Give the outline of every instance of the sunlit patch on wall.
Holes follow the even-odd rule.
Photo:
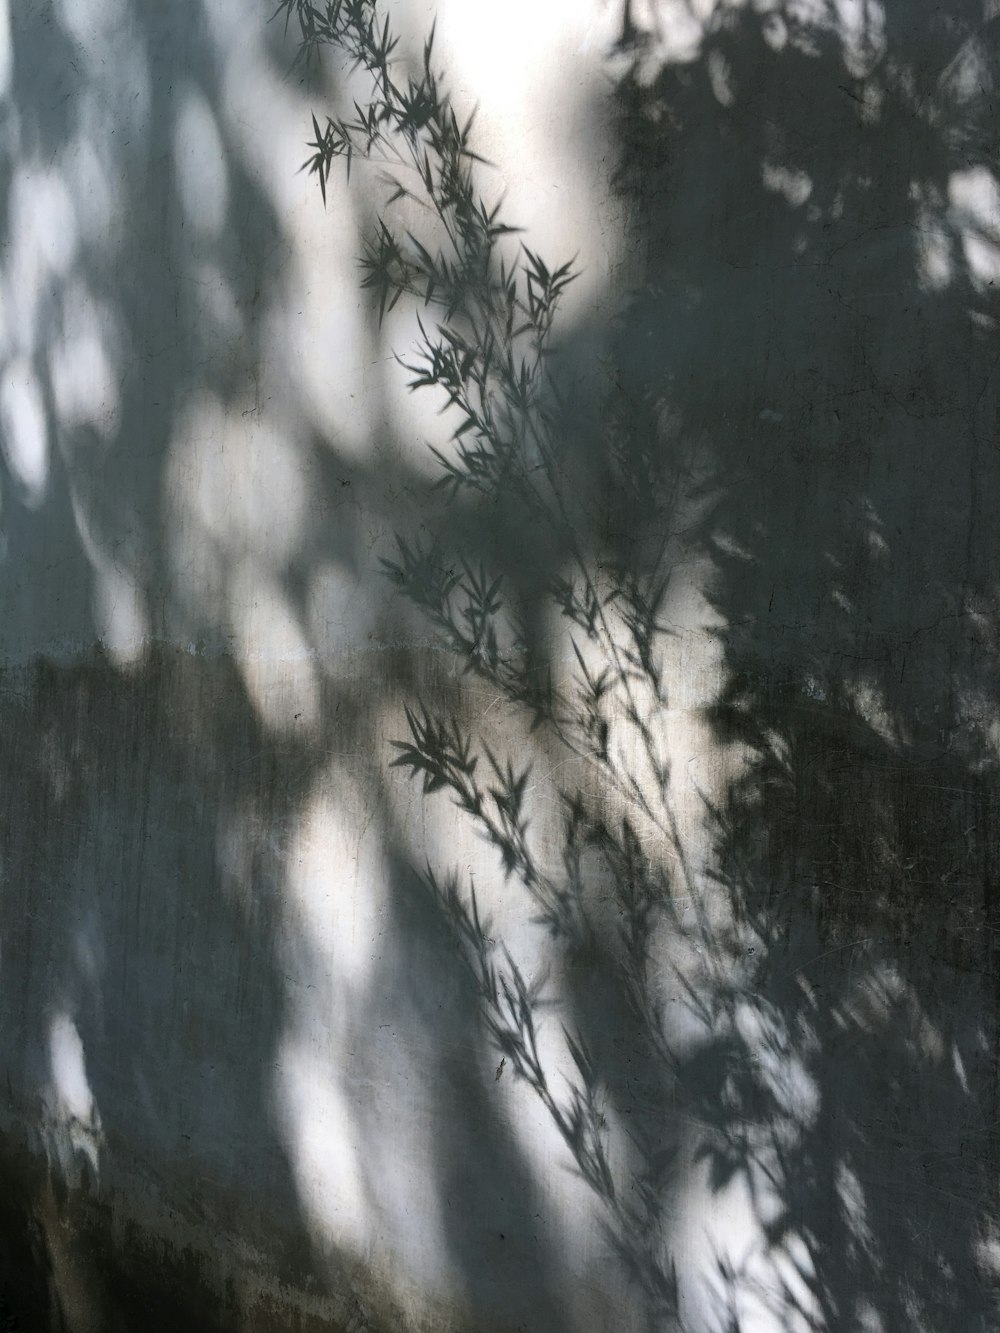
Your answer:
[[[867,526],[864,531],[864,535],[868,551],[871,557],[880,562],[886,561],[891,555],[891,548],[885,536],[885,527],[873,503],[869,500],[865,500],[863,506]],[[829,562],[832,569],[840,569],[839,564],[830,557]]]
[[[0,98],[6,96],[11,77],[13,64],[13,53],[11,37],[9,0],[0,0]]]
[[[1000,1279],[1000,1234],[995,1227],[991,1227],[978,1243],[976,1256],[977,1262],[984,1273],[994,1280]]]
[[[707,26],[717,6],[714,0],[704,0],[698,5],[689,4],[686,0],[646,0],[634,7],[633,22],[638,31],[646,35],[649,42],[649,57],[638,73],[642,83],[651,83],[656,75],[657,67],[666,64],[686,64],[695,61],[701,55]]]
[[[107,440],[117,431],[120,413],[118,359],[119,340],[113,314],[97,302],[81,284],[73,284],[64,296],[62,333],[54,342],[49,355],[50,374],[56,409],[62,425],[71,428],[88,425]]]
[[[58,1168],[66,1182],[78,1184],[83,1160],[87,1163],[96,1177],[99,1169],[99,1152],[102,1142],[101,1118],[87,1076],[84,1048],[79,1032],[72,1018],[67,1013],[58,1013],[51,1019],[48,1036],[49,1082],[43,1094],[43,1132],[50,1165]]]
[[[780,164],[764,162],[761,173],[762,183],[766,189],[783,197],[791,207],[800,207],[806,203],[811,195],[813,187],[812,180],[806,172],[788,168]]]
[[[171,447],[164,481],[173,521],[170,528],[170,560],[176,576],[176,600],[188,612],[185,632],[200,636],[213,626],[231,635],[251,696],[269,726],[298,729],[314,727],[320,713],[316,670],[299,607],[291,602],[285,583],[289,564],[301,547],[310,497],[316,493],[310,452],[257,419],[257,405],[253,400],[227,405],[211,394],[194,397],[180,419]]]
[[[736,99],[736,90],[733,78],[731,66],[722,53],[716,49],[709,53],[707,64],[710,85],[717,101],[724,107],[731,107]]]
[[[855,1322],[858,1333],[885,1333],[885,1324],[880,1314],[870,1300],[861,1297],[857,1303],[854,1314]]]
[[[846,68],[855,77],[862,77],[869,72],[886,51],[885,10],[876,0],[836,0],[832,7],[835,15],[833,25],[841,40]]]
[[[49,439],[41,390],[31,364],[24,357],[7,367],[0,378],[0,444],[21,500],[31,507],[38,506],[44,497],[49,473]]]
[[[855,1241],[863,1250],[868,1251],[873,1247],[873,1237],[868,1223],[867,1208],[863,1186],[857,1174],[844,1160],[837,1164],[836,1175],[836,1190],[843,1217]]]
[[[14,238],[15,246],[22,245],[34,251],[40,268],[56,274],[66,274],[75,258],[79,241],[75,209],[62,174],[53,170],[24,167],[16,174],[11,191],[8,233]]]
[[[719,1310],[729,1310],[740,1333],[813,1333],[822,1326],[813,1290],[814,1272],[807,1248],[794,1230],[785,1230],[780,1244],[770,1245],[766,1235],[766,1219],[780,1210],[779,1181],[764,1169],[752,1173],[737,1171],[723,1184],[713,1180],[711,1162],[706,1157],[686,1171],[673,1207],[673,1251],[678,1261],[681,1312],[685,1318],[685,1326],[700,1333],[717,1333]]]
[[[316,1241],[342,1245],[355,1252],[365,1252],[373,1239],[372,1209],[361,1147],[348,1101],[338,1087],[329,1056],[299,1036],[286,1037],[278,1053],[276,1095],[278,1116],[283,1125],[299,1195]]]
[[[380,853],[374,828],[370,837],[358,837],[354,829],[364,812],[335,800],[332,794],[316,792],[300,819],[290,855],[289,894],[298,927],[304,931],[311,944],[328,965],[335,984],[349,988],[363,986],[371,972],[386,917],[385,895],[389,869]],[[346,787],[342,773],[330,774],[330,782]]]
[[[973,35],[966,40],[940,77],[939,85],[941,93],[951,101],[959,106],[973,103],[994,90],[990,56],[980,37]],[[991,16],[984,12],[984,23],[988,23]]]
[[[273,731],[314,735],[320,721],[321,703],[316,664],[298,616],[279,580],[263,561],[248,556],[238,562],[229,581],[228,617],[237,662],[250,698],[262,722]]]
[[[127,0],[59,0],[59,12],[64,29],[84,44],[95,35],[125,22],[127,15]]]
[[[898,724],[888,708],[885,693],[877,681],[860,677],[856,680],[846,682],[846,692],[857,715],[890,747],[896,745],[899,740]]]
[[[93,609],[94,624],[98,637],[113,661],[122,666],[136,663],[142,656],[147,642],[149,628],[134,541],[125,539],[113,549],[108,549],[78,493],[71,491],[71,506],[81,544],[90,564],[93,582]]]
[[[372,814],[373,792],[365,777],[365,757],[340,753],[321,776],[294,829],[289,847],[281,945],[288,983],[287,1029],[276,1070],[275,1103],[310,1227],[319,1253],[336,1244],[356,1252],[374,1245],[392,1256],[392,1282],[401,1285],[406,1274],[423,1285],[453,1285],[434,1189],[428,1190],[424,1164],[433,1148],[428,1136],[435,1132],[424,1042],[414,1049],[413,1038],[423,1028],[399,1002],[408,984],[406,977],[387,979],[383,957],[400,946],[391,929],[395,917],[388,901],[393,870],[386,856],[382,818]]]
[[[65,182],[59,172],[25,166],[14,174],[8,204],[7,234],[8,242],[3,297],[5,332],[12,346],[23,352],[34,351],[38,339],[39,312],[52,287],[52,278],[64,276],[69,270],[77,254],[79,238],[75,210]]]
[[[621,247],[613,211],[615,206],[602,171],[605,155],[614,152],[606,126],[594,113],[590,94],[603,95],[605,86],[599,46],[593,40],[591,7],[569,0],[552,0],[541,6],[531,0],[515,0],[506,7],[503,24],[489,7],[455,0],[438,5],[438,39],[441,58],[457,73],[453,88],[460,115],[477,106],[476,148],[493,165],[476,177],[487,200],[502,200],[505,220],[531,230],[531,245],[554,267],[574,258],[578,279],[568,288],[562,307],[565,320],[608,298],[608,265],[620,257]]]
[[[851,997],[843,1012],[846,1020],[868,1035],[877,1035],[879,1031],[893,1027],[902,1034],[906,1047],[920,1064],[942,1065],[948,1058],[947,1045],[939,1029],[927,1016],[916,988],[902,976],[894,965],[884,962],[863,975],[855,986]]]
[[[1000,279],[1000,185],[991,171],[983,165],[952,173],[947,186],[950,217],[959,232],[970,279],[974,287],[982,291],[994,286]]]
[[[820,1099],[818,1087],[777,1010],[760,1002],[745,1001],[737,1005],[734,1024],[746,1051],[752,1053],[753,1079],[767,1092],[779,1114],[787,1118],[794,1134],[811,1126],[819,1115]]]
[[[232,558],[251,553],[258,559],[273,566],[283,565],[299,545],[304,524],[308,481],[304,460],[285,436],[251,419],[254,403],[237,404],[230,409],[214,395],[203,394],[190,402],[171,448],[167,484],[171,499],[181,519],[195,520]],[[245,405],[246,417],[237,409]]]
[[[779,53],[788,43],[788,24],[779,12],[771,12],[764,15],[761,25],[761,29],[764,40],[771,49]]]
[[[94,571],[93,611],[95,628],[101,642],[111,659],[121,666],[135,663],[142,657],[148,636],[148,625],[143,592],[135,576],[127,569],[118,567],[111,561],[107,560]]]

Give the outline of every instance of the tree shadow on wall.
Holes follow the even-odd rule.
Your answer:
[[[5,1126],[0,1284],[23,1323],[38,1329],[399,1327],[403,1319],[355,1246],[332,1244],[308,1204],[298,1152],[325,1108],[318,1076],[302,1124],[289,1124],[291,1041],[330,1050],[329,1030],[339,1024],[353,1059],[344,1139],[355,1129],[362,1187],[370,1187],[380,1227],[402,1184],[394,1154],[402,1115],[377,1113],[399,1086],[400,1048],[449,1051],[425,1078],[429,1122],[447,1105],[473,1108],[440,1173],[443,1259],[463,1300],[509,1327],[539,1319],[549,1331],[566,1326],[551,1284],[557,1257],[535,1220],[542,1205],[518,1144],[488,1098],[476,1062],[480,1035],[466,982],[439,919],[420,909],[381,773],[367,759],[382,743],[377,703],[367,697],[371,657],[351,680],[310,666],[332,655],[322,576],[333,569],[363,586],[370,527],[393,522],[415,476],[397,459],[361,462],[282,378],[296,353],[280,323],[295,300],[287,217],[238,118],[237,92],[263,96],[263,77],[292,56],[273,24],[257,68],[242,7],[192,3],[168,7],[125,0],[119,6],[28,4],[14,11],[2,114],[2,379],[4,586],[2,722],[2,1039]],[[332,804],[367,799],[392,889],[381,958],[366,993],[352,996],[290,906],[298,835],[317,792]],[[281,607],[300,653],[267,680],[268,617],[248,615],[258,599]],[[385,649],[377,659],[385,696],[417,686],[409,653]],[[343,1179],[333,1176],[323,1208],[342,1207]],[[334,875],[330,894],[353,888]]]
[[[995,29],[968,6],[874,5],[853,23],[832,8],[715,11],[708,19],[664,4],[641,30],[627,8],[617,59],[623,186],[633,203],[640,272],[616,332],[599,427],[578,408],[594,330],[562,330],[555,310],[573,269],[507,249],[505,221],[476,192],[471,131],[454,118],[428,48],[422,64],[397,75],[390,36],[362,4],[310,9],[292,4],[310,41],[333,44],[371,75],[375,95],[355,116],[317,126],[311,164],[325,190],[335,162],[392,144],[417,172],[397,177],[363,262],[382,311],[407,298],[427,308],[418,354],[404,358],[413,389],[436,391],[457,414],[452,450],[440,458],[445,500],[431,541],[404,530],[385,570],[471,674],[487,681],[531,726],[519,747],[414,700],[397,758],[432,798],[444,792],[490,845],[548,943],[544,983],[497,940],[472,887],[444,868],[429,869],[424,893],[459,942],[496,1058],[527,1083],[604,1212],[608,1240],[633,1278],[649,1326],[736,1330],[764,1312],[780,1328],[989,1327],[996,1317],[997,972],[995,955],[996,633],[996,277],[1000,270]],[[704,795],[699,833],[680,827],[677,722],[684,640],[701,635],[715,647],[693,661],[719,670],[701,713],[722,775]],[[569,761],[582,780],[559,788],[560,816],[543,812],[539,772]],[[433,226],[414,236],[392,210],[414,193],[433,206]],[[713,1236],[710,1258],[684,1235],[705,1224]],[[540,1036],[562,1025],[561,1059]]]
[[[998,492],[995,275],[997,259],[996,29],[968,9],[887,5],[854,31],[779,14],[721,18],[705,32],[697,66],[665,69],[633,96],[640,112],[637,163],[660,147],[659,165],[643,185],[649,220],[649,281],[625,336],[626,364],[674,414],[671,429],[704,433],[710,464],[698,490],[698,542],[711,561],[706,595],[720,619],[725,683],[709,715],[719,741],[739,748],[742,771],[708,813],[719,882],[758,961],[749,986],[734,987],[723,1006],[734,1031],[701,1111],[718,1136],[714,1170],[756,1180],[767,1245],[798,1249],[795,1282],[779,1298],[826,1327],[922,1326],[996,1319],[993,1258],[997,1105],[995,614],[997,543],[987,515]]]
[[[312,1254],[285,1140],[275,1116],[274,1065],[288,1019],[281,942],[282,839],[318,761],[313,737],[279,743],[262,721],[228,647],[232,624],[201,618],[178,567],[170,467],[186,409],[200,394],[237,411],[248,406],[265,360],[259,310],[282,289],[272,254],[287,242],[272,204],[221,112],[223,58],[206,7],[135,4],[57,7],[43,2],[12,9],[0,115],[0,213],[5,225],[0,269],[3,477],[2,876],[4,1129],[1,1276],[15,1314],[31,1329],[236,1326],[280,1321],[258,1292],[242,1290],[241,1247],[271,1248],[283,1279],[305,1281]],[[245,555],[218,544],[225,582]],[[199,650],[163,648],[164,637],[198,644]],[[245,445],[256,423],[244,413]]]
[[[739,1328],[755,1305],[780,1326],[941,1328],[994,1321],[996,1096],[994,538],[996,188],[993,31],[960,6],[871,8],[861,27],[823,9],[695,18],[679,6],[642,31],[627,13],[617,61],[623,186],[634,202],[635,289],[596,368],[607,328],[565,327],[557,310],[573,267],[522,250],[473,186],[475,131],[450,117],[431,59],[403,68],[368,0],[297,12],[376,77],[376,96],[348,120],[316,125],[315,169],[392,137],[411,167],[404,188],[442,206],[426,233],[396,225],[415,201],[399,195],[364,255],[373,320],[399,298],[425,303],[425,336],[407,374],[457,412],[430,542],[399,509],[420,478],[400,463],[358,463],[300,403],[270,432],[265,307],[288,299],[277,208],[222,112],[226,7],[110,6],[18,7],[11,17],[11,75],[3,111],[5,519],[5,651],[10,660],[65,640],[61,663],[13,667],[4,678],[4,1058],[50,1171],[23,1191],[52,1280],[40,1318],[111,1322],[126,1271],[85,1243],[59,1253],[66,1163],[87,1176],[100,1137],[96,1216],[115,1181],[143,1180],[180,1240],[229,1232],[282,1252],[271,1272],[329,1292],[364,1291],[364,1275],[324,1264],[275,1102],[275,1062],[325,964],[315,940],[287,920],[292,831],[322,786],[365,791],[387,867],[386,946],[359,993],[331,990],[307,1014],[342,1028],[359,1097],[348,1118],[381,1225],[393,1200],[395,1139],[427,1120],[443,1262],[462,1298],[503,1325]],[[316,659],[309,607],[318,569],[365,570],[371,515],[400,531],[384,569],[405,596],[385,643],[411,631],[414,606],[467,672],[510,705],[486,735],[460,681],[428,678],[406,648],[380,658],[379,685],[410,700],[410,731],[395,754],[437,802],[448,793],[525,906],[513,939],[447,865],[414,882],[389,775],[330,755],[380,755],[383,725],[365,692],[325,677],[316,687],[314,727],[301,727],[278,680],[264,706],[233,618],[241,596],[266,586]],[[572,1314],[541,1188],[495,1094],[519,1077],[598,1208],[632,1291]],[[280,1324],[288,1313],[237,1290],[211,1313],[188,1298],[226,1279],[160,1271],[146,1249],[136,1302],[171,1326]],[[233,478],[262,476],[277,495],[289,456],[313,484],[313,510],[278,540]],[[683,703],[695,671],[706,676],[697,743],[718,748],[717,773],[692,822]],[[407,1050],[423,1100],[378,1113]],[[175,495],[193,468],[202,524],[180,529]],[[127,658],[143,633],[198,645]],[[178,455],[191,405],[209,448]],[[187,1307],[148,1309],[153,1272]],[[534,929],[545,968],[518,955]],[[339,1305],[343,1324],[376,1319]]]

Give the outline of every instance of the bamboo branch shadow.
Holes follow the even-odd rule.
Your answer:
[[[498,1064],[529,1086],[603,1213],[608,1243],[636,1284],[649,1327],[739,1329],[751,1309],[788,1328],[950,1327],[957,1317],[990,1321],[997,1297],[988,1252],[998,1213],[990,1175],[996,1117],[995,756],[981,717],[995,714],[996,691],[970,641],[995,659],[994,541],[984,521],[1000,481],[984,425],[994,404],[995,308],[968,226],[942,203],[997,169],[988,30],[956,3],[950,59],[931,69],[924,42],[941,28],[935,14],[894,4],[856,33],[832,16],[735,14],[703,23],[695,59],[674,60],[626,7],[620,48],[621,190],[632,192],[646,264],[621,328],[597,446],[575,409],[558,304],[575,271],[535,254],[480,192],[471,124],[457,121],[428,40],[419,65],[402,73],[394,33],[367,0],[314,6],[283,0],[309,47],[330,47],[367,77],[371,94],[346,117],[315,121],[308,167],[325,197],[333,169],[376,159],[394,163],[362,267],[381,319],[405,298],[421,308],[418,351],[400,361],[412,391],[434,393],[458,422],[440,462],[440,521],[429,540],[402,531],[383,571],[461,664],[528,721],[539,754],[571,760],[588,782],[558,788],[559,817],[535,838],[534,765],[415,700],[394,760],[434,799],[447,797],[497,854],[499,876],[523,895],[526,917],[549,938],[550,976],[528,977],[458,876],[428,866],[422,891],[458,942]],[[693,864],[677,816],[667,718],[675,695],[667,666],[679,566],[698,558],[708,570],[703,595],[716,614],[723,683],[704,717],[719,746],[739,757],[721,795],[702,804],[708,871]],[[673,1252],[676,1195],[698,1178],[715,1198],[743,1193],[758,1239],[741,1257],[719,1251],[710,1278],[686,1273]],[[950,282],[937,284],[917,243],[884,249],[885,233],[923,236],[932,212],[946,231]],[[540,1034],[555,1013],[568,1063],[564,1087],[552,1077]],[[400,223],[395,206],[417,200],[430,221],[420,236]],[[944,369],[958,338],[973,368],[957,388]],[[915,311],[924,341],[907,339],[897,307]],[[539,631],[546,610],[560,620],[560,641]],[[957,71],[968,66],[987,80],[977,92]],[[852,306],[825,274],[858,293]],[[997,248],[984,220],[975,236]]]

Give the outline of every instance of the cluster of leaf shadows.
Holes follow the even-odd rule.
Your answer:
[[[279,961],[281,859],[250,834],[242,867],[228,863],[222,830],[287,828],[302,804],[316,757],[310,739],[284,746],[266,731],[227,648],[217,640],[219,602],[183,636],[203,653],[165,647],[192,608],[172,571],[177,526],[168,477],[184,414],[200,396],[239,420],[247,446],[271,393],[260,374],[272,350],[259,315],[284,300],[280,266],[290,246],[274,196],[242,159],[240,131],[226,116],[230,39],[199,0],[168,6],[129,0],[118,7],[17,6],[5,23],[3,93],[0,103],[0,212],[4,382],[32,385],[38,413],[5,410],[3,422],[3,669],[0,673],[0,782],[3,1122],[0,1146],[0,1324],[33,1330],[289,1327],[287,1310],[238,1311],[240,1280],[211,1274],[213,1262],[228,1263],[234,1231],[280,1251],[270,1262],[289,1277],[312,1265],[311,1242],[283,1133],[273,1117],[274,1061],[287,1016]],[[51,1113],[52,1023],[60,1013],[73,1022],[102,1140],[88,1160]],[[129,570],[149,633],[143,654],[125,674],[106,647],[95,601],[101,569]],[[218,228],[193,227],[178,185],[193,124],[209,135],[219,205]],[[262,34],[260,76],[279,86],[289,57],[266,13],[244,14],[241,32]],[[95,355],[79,384],[110,410],[101,422],[67,404],[58,376],[79,363],[82,336]],[[33,492],[17,466],[17,425],[35,424],[44,484]],[[185,1235],[181,1245],[164,1246],[149,1216],[160,1206]],[[330,506],[344,500],[336,463],[318,484]],[[302,585],[320,554],[312,548],[286,581]],[[229,308],[205,306],[205,272]],[[211,1247],[193,1238],[207,1222]],[[135,1225],[135,1202],[152,1210]]]
[[[373,98],[346,118],[317,123],[309,164],[325,195],[332,168],[359,158],[389,163],[386,206],[412,198],[428,221],[424,235],[394,227],[390,211],[379,217],[362,260],[365,286],[374,289],[383,315],[407,295],[421,301],[420,344],[404,365],[411,389],[436,391],[459,417],[449,453],[437,455],[449,501],[503,511],[504,540],[529,544],[546,568],[570,558],[570,573],[546,579],[544,596],[572,624],[578,676],[570,690],[557,688],[530,626],[512,611],[503,576],[436,541],[399,539],[396,555],[383,561],[386,574],[429,620],[445,644],[475,673],[531,718],[531,730],[547,729],[566,752],[582,759],[675,846],[666,794],[669,772],[649,718],[649,705],[667,700],[654,648],[666,584],[660,550],[641,567],[621,565],[597,580],[581,543],[581,517],[563,471],[574,464],[563,435],[568,409],[557,377],[548,369],[552,330],[560,297],[574,275],[570,262],[550,267],[524,244],[512,258],[502,244],[515,229],[476,190],[470,122],[461,124],[434,70],[433,41],[428,39],[419,71],[400,77],[393,56],[397,40],[369,3],[297,7],[307,43],[332,43],[367,73],[374,85]],[[584,965],[590,987],[599,973],[628,1018],[638,1078],[667,1078],[669,1053],[645,975],[653,918],[670,901],[666,884],[652,875],[627,817],[613,827],[577,792],[563,794],[562,865],[555,873],[540,866],[529,831],[528,791],[531,765],[495,753],[453,720],[439,718],[419,704],[407,709],[410,733],[395,760],[422,780],[424,792],[446,791],[495,848],[506,877],[518,885],[557,949]],[[657,1229],[669,1152],[657,1150],[641,1114],[632,1123],[642,1170],[624,1190],[607,1157],[602,1088],[605,1077],[581,1033],[563,1030],[575,1073],[566,1090],[555,1086],[538,1049],[538,1024],[547,999],[541,982],[528,983],[507,949],[497,950],[471,890],[428,868],[425,887],[455,931],[482,1002],[486,1030],[504,1064],[536,1092],[583,1177],[606,1206],[608,1234],[659,1317],[676,1315],[676,1283]],[[593,848],[604,861],[620,901],[620,939],[606,942],[588,918],[581,860]],[[626,713],[654,779],[653,790],[619,763],[611,742],[611,718]]]
[[[694,1322],[735,1333],[748,1300],[787,1328],[939,1328],[993,1319],[997,1075],[996,759],[985,736],[996,707],[996,538],[988,519],[1000,491],[995,449],[995,300],[976,280],[955,222],[942,222],[953,277],[937,287],[919,281],[921,207],[944,217],[955,172],[998,169],[991,90],[1000,86],[990,27],[959,2],[946,14],[891,2],[850,34],[829,14],[722,12],[706,22],[697,61],[656,61],[658,33],[623,17],[616,96],[623,155],[618,185],[632,203],[643,269],[612,337],[602,400],[577,392],[590,329],[563,329],[556,312],[574,265],[552,265],[514,238],[435,67],[432,38],[412,68],[371,0],[282,0],[311,50],[327,44],[346,57],[367,90],[346,116],[317,122],[308,165],[326,196],[332,171],[360,159],[383,166],[384,199],[361,263],[382,317],[406,297],[418,306],[420,340],[400,363],[413,390],[434,392],[456,420],[450,449],[439,453],[443,516],[431,538],[402,535],[384,570],[460,661],[530,723],[530,739],[507,748],[416,702],[396,760],[432,793],[445,793],[495,850],[504,876],[548,935],[561,989],[527,979],[481,914],[473,885],[429,867],[425,890],[453,929],[481,1000],[485,1029],[503,1063],[532,1088],[603,1208],[608,1238],[640,1290],[651,1327],[685,1327],[683,1278],[666,1237],[683,1171],[746,1192],[764,1253],[718,1254],[709,1307]],[[668,750],[670,608],[684,563],[700,567],[721,656],[721,692],[704,716],[734,775],[702,808],[706,865],[691,866],[677,823]],[[537,836],[529,745],[583,778],[560,791],[561,814]],[[573,1075],[554,1079],[539,1048],[540,1024],[561,1022]],[[611,1107],[627,1151],[608,1147]]]

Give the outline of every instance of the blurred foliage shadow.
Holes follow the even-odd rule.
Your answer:
[[[330,46],[369,82],[350,114],[315,122],[308,163],[324,195],[339,163],[383,162],[384,202],[361,261],[382,315],[404,299],[422,309],[418,347],[400,359],[413,391],[433,393],[455,416],[451,448],[441,453],[439,526],[421,542],[404,526],[384,571],[469,672],[488,682],[530,726],[517,746],[414,699],[395,760],[431,795],[443,792],[490,845],[528,920],[548,934],[549,971],[530,979],[457,874],[429,866],[423,890],[452,929],[480,998],[483,1029],[501,1064],[529,1086],[603,1210],[608,1239],[640,1291],[650,1327],[738,1329],[764,1311],[782,1329],[988,1328],[996,1321],[998,999],[995,827],[997,811],[996,275],[1000,274],[996,25],[969,3],[832,6],[655,7],[642,25],[627,4],[614,63],[622,159],[617,185],[631,200],[637,265],[608,366],[587,365],[587,329],[561,326],[558,308],[575,266],[535,254],[482,192],[473,125],[456,117],[428,42],[419,62],[404,61],[390,26],[367,0],[282,0],[309,50]],[[670,719],[679,679],[678,636],[712,640],[701,721],[719,756],[694,837],[681,826]],[[703,1223],[688,1201],[696,1180],[747,1209],[742,1236],[717,1231],[714,1261],[695,1260],[683,1231]],[[539,768],[569,759],[580,783],[559,786],[560,816],[541,813]],[[597,375],[605,387],[597,424],[580,406],[580,383]],[[681,624],[694,570],[702,622]],[[561,1063],[539,1034],[561,1029]]]

